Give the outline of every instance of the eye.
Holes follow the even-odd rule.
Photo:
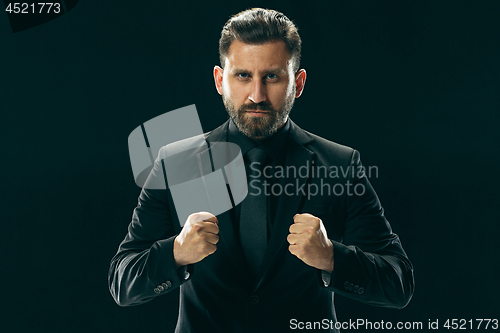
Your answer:
[[[245,79],[249,77],[250,76],[246,73],[242,73],[244,72],[240,73],[237,73],[236,77],[237,76],[239,78]]]
[[[279,77],[275,74],[272,73],[268,74],[267,74],[265,78],[269,80],[274,80],[278,78]]]

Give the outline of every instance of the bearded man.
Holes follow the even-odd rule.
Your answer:
[[[180,287],[180,306],[176,332],[281,332],[303,328],[337,332],[342,325],[336,321],[333,297],[338,294],[372,305],[401,308],[407,305],[413,294],[413,268],[402,247],[398,236],[393,233],[378,199],[365,174],[361,172],[348,172],[339,177],[320,176],[312,170],[330,170],[334,167],[346,170],[362,170],[359,154],[356,150],[327,140],[301,129],[288,117],[295,99],[302,94],[306,80],[306,71],[300,68],[301,41],[296,27],[286,16],[276,11],[256,8],[244,11],[232,17],[224,26],[219,43],[221,67],[215,66],[213,73],[217,91],[222,97],[230,119],[220,127],[205,135],[208,143],[229,142],[237,144],[243,154],[249,180],[257,180],[245,200],[231,210],[217,216],[209,212],[200,212],[190,215],[181,228],[176,216],[169,190],[142,189],[128,233],[111,262],[109,273],[109,288],[116,302],[122,306],[141,304]],[[302,167],[308,170],[306,178],[296,174],[280,177],[268,170],[288,170]],[[160,160],[176,147],[175,143],[162,148],[152,173],[161,171]],[[329,189],[328,193],[317,194],[303,188]],[[269,192],[269,188],[281,188],[280,194]]]

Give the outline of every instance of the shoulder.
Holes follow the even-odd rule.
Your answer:
[[[341,155],[351,156],[355,150],[355,149],[345,145],[340,144],[317,135],[307,131],[303,131],[307,134],[313,139],[311,146],[316,148],[320,148],[336,154]]]
[[[325,138],[302,129],[297,126],[298,130],[303,132],[304,136],[310,137],[303,146],[317,155],[319,159],[330,162],[327,164],[347,164],[351,163],[354,158],[359,154],[354,148],[344,145],[338,143]]]

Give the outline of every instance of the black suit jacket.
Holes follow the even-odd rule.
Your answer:
[[[176,332],[286,332],[298,322],[320,322],[322,327],[337,332],[333,327],[336,320],[333,299],[335,293],[369,304],[388,307],[403,308],[413,295],[413,268],[402,247],[398,236],[393,233],[377,197],[366,176],[357,173],[361,164],[358,152],[307,132],[291,122],[290,135],[287,148],[286,165],[302,169],[302,174],[281,179],[289,194],[280,196],[276,218],[257,282],[250,281],[231,211],[218,215],[220,240],[216,252],[200,262],[183,269],[175,269],[172,242],[181,229],[169,190],[142,190],[126,236],[111,262],[108,281],[111,294],[119,305],[127,306],[140,304],[180,287],[180,307]],[[325,287],[319,270],[307,265],[288,251],[287,235],[295,213],[310,213],[321,218],[334,247],[334,269],[329,287]],[[178,149],[179,142],[162,147],[150,176],[157,176],[163,173],[161,158]],[[206,140],[211,144],[227,141],[228,122],[206,135]]]

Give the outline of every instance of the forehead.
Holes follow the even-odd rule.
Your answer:
[[[262,44],[249,44],[236,40],[231,43],[226,59],[225,67],[244,69],[251,71],[256,70],[265,70],[269,68],[279,68],[286,70],[290,63],[291,58],[287,49],[285,42],[281,40],[273,41]]]

